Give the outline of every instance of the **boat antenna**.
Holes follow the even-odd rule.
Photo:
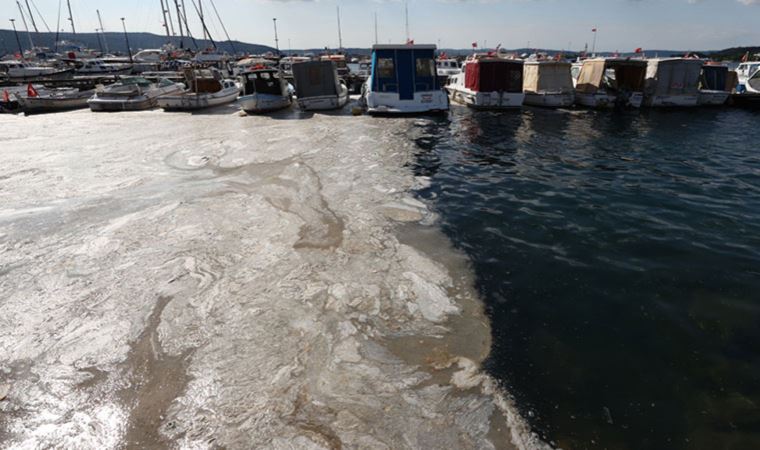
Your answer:
[[[276,51],[278,56],[280,55],[278,39],[277,28],[277,18],[273,18],[274,30],[275,37]]]
[[[375,45],[378,45],[378,34],[377,17],[377,13],[375,10],[374,17],[374,22],[375,40]]]
[[[28,0],[25,0],[25,2],[29,15],[32,26],[34,29],[35,33],[39,33],[38,29],[33,16],[32,11],[30,7],[29,2]]]
[[[125,19],[123,16],[121,19],[123,26],[124,33],[127,49],[129,56],[130,64],[134,63],[130,45],[129,42],[128,35],[125,23]]]
[[[74,22],[71,8],[70,1],[71,0],[67,0],[67,4],[69,15],[69,19],[68,19],[71,23],[72,32],[75,36],[76,34],[75,26]]]
[[[408,1],[405,0],[404,4],[405,6],[405,26],[406,42],[408,43],[410,39],[409,27],[408,6]]]
[[[180,48],[183,48],[184,44],[184,33],[182,23],[182,17],[181,8],[178,0],[174,0],[177,15],[178,23],[180,38]]]
[[[199,7],[195,2],[195,0],[190,0],[196,10],[196,12],[199,16],[202,25],[204,36],[204,40],[207,36],[211,42],[214,49],[218,48],[217,47],[206,25],[202,11]],[[199,0],[198,4],[200,4],[202,9],[202,4],[201,0]]]
[[[9,19],[12,24],[12,26],[16,40],[19,50],[19,54],[22,60],[24,59],[24,54],[23,50],[18,34],[17,30],[15,26],[15,19]]]
[[[105,31],[102,20],[99,10],[96,10],[97,15],[100,27],[100,32],[101,32],[103,36],[103,40],[104,48],[106,53],[109,53],[109,51],[106,38]]]
[[[163,26],[165,29],[166,34],[167,38],[168,38],[172,37],[170,35],[166,14],[167,11],[164,5],[164,1],[160,0],[160,3],[163,20]]]
[[[234,45],[233,41],[232,41],[222,20],[215,5],[215,4],[214,0],[210,0],[210,2],[217,18],[225,34],[228,43],[231,47],[233,54],[236,54],[237,52]]]
[[[58,13],[56,27],[55,49],[54,51],[57,52],[58,48],[59,37],[60,29],[60,24],[61,12],[62,0],[59,0],[58,9]]]
[[[343,49],[342,42],[341,22],[340,20],[340,7],[336,5],[337,17],[338,32],[339,44],[339,51]]]
[[[17,0],[16,2],[26,31],[27,33],[30,45],[30,50],[34,48],[34,44],[32,38],[32,36],[25,19],[25,15],[22,7],[19,1]]]

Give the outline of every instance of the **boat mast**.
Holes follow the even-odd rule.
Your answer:
[[[123,26],[124,33],[127,49],[129,56],[130,65],[131,64],[135,63],[134,62],[129,42],[128,35],[125,23],[125,19],[123,16],[121,19]]]
[[[69,19],[68,19],[71,23],[72,32],[75,36],[76,34],[75,26],[71,9],[70,0],[67,0],[67,4],[69,15]]]
[[[276,46],[276,50],[278,57],[280,54],[279,49],[277,29],[277,25],[276,24],[277,18],[273,18],[274,27],[275,41]]]
[[[215,5],[215,4],[214,0],[210,0],[210,2],[217,18],[224,32],[227,39],[228,43],[231,47],[234,54],[238,53],[237,52],[233,43],[221,18]]]
[[[187,21],[187,17],[184,0],[181,0],[182,10],[182,14],[180,14],[184,23],[185,27],[185,31],[187,35],[191,40],[196,51],[199,47],[196,40],[192,34],[189,25]]]
[[[408,1],[405,0],[405,26],[406,42],[409,43],[410,39],[409,27],[408,8]]]
[[[32,11],[30,7],[29,2],[28,0],[25,0],[25,2],[30,18],[31,23],[35,33],[39,33],[38,29],[36,25],[35,20],[33,16]]]
[[[375,12],[374,15],[374,22],[375,40],[375,45],[378,45],[378,35],[377,16],[377,12]]]
[[[207,39],[206,30],[205,24],[204,21],[203,9],[202,0],[198,0],[198,7],[196,7],[199,17],[203,26],[203,40]]]
[[[12,24],[12,26],[16,40],[19,50],[19,54],[21,59],[24,60],[24,54],[23,50],[18,34],[17,30],[15,26],[15,19],[9,19]]]
[[[171,34],[171,36],[176,36],[176,32],[175,32],[173,20],[171,14],[171,8],[169,2],[171,0],[165,0],[167,19],[168,17],[168,22]]]
[[[103,37],[103,41],[104,47],[106,53],[109,53],[109,51],[106,38],[105,31],[102,20],[99,10],[96,10],[97,15],[100,27],[100,31]]]
[[[28,27],[23,10],[23,9],[19,1],[17,0],[16,2],[26,31],[27,33],[30,45],[30,50],[34,48],[34,44],[32,38],[31,33]]]
[[[183,48],[184,33],[182,23],[182,15],[180,5],[178,0],[174,0],[177,15],[178,23],[180,38],[180,48]]]
[[[172,37],[170,35],[166,14],[167,11],[164,5],[164,1],[160,0],[160,3],[163,20],[163,26],[165,29],[166,34],[167,38],[168,38]]]
[[[341,23],[340,18],[340,7],[336,5],[337,15],[338,34],[339,42],[339,51],[343,50],[342,41]]]
[[[202,25],[204,36],[204,40],[207,36],[211,42],[214,49],[218,49],[210,33],[207,28],[202,12],[196,4],[194,0],[191,1],[196,10],[196,12],[199,16]],[[199,0],[199,4],[202,5],[201,0]]]
[[[60,28],[61,8],[62,4],[62,0],[59,0],[58,9],[58,13],[56,27],[55,47],[55,51],[57,54],[58,47]]]

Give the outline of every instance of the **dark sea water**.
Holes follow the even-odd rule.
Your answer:
[[[432,178],[432,186],[421,193],[438,210],[445,233],[472,258],[479,288],[492,320],[494,347],[485,368],[507,388],[532,426],[545,440],[565,449],[760,449],[760,113],[726,109],[627,112],[559,111],[532,109],[511,113],[476,112],[456,107],[447,118],[418,123],[413,135],[418,147],[415,172]]]

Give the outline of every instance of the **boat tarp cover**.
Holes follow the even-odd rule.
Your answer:
[[[699,81],[703,64],[702,60],[692,59],[673,59],[671,60],[650,60],[647,70],[646,92],[651,95],[697,95],[699,88]]]
[[[606,63],[602,60],[598,60],[596,61],[587,61],[583,63],[581,70],[579,74],[576,86],[576,91],[581,93],[594,94],[601,88],[605,72]]]
[[[604,87],[610,89],[631,92],[642,92],[647,68],[646,63],[637,61],[615,61],[595,60],[584,62],[579,75],[576,87],[577,92],[588,94],[594,94]],[[609,77],[608,70],[612,71],[614,78]]]
[[[413,46],[409,48],[375,48],[372,57],[372,69],[371,82],[372,90],[376,92],[383,92],[398,93],[401,100],[413,100],[415,92],[427,92],[441,89],[436,72],[433,46],[422,48]]]
[[[557,62],[553,63],[525,64],[524,68],[524,82],[523,86],[525,91],[530,92],[569,92],[573,90],[573,85],[571,71],[571,65],[568,63]]]
[[[482,61],[470,62],[465,65],[465,87],[476,92],[506,92],[517,93],[523,91],[523,70],[522,63],[518,63],[513,61],[503,60],[505,61]]]
[[[292,67],[297,98],[304,98],[337,95],[340,91],[340,82],[337,74],[337,70],[334,61],[314,61],[294,63]]]
[[[700,82],[701,88],[707,90],[712,90],[721,91],[725,90],[728,83],[728,68],[724,66],[712,66],[708,65],[703,67]]]

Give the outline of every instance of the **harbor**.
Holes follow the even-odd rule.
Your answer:
[[[760,160],[753,145],[760,137],[760,47],[746,46],[751,37],[655,36],[678,50],[647,50],[646,28],[629,37],[615,17],[624,9],[643,24],[644,2],[600,8],[603,25],[545,24],[524,45],[527,30],[489,21],[501,16],[535,20],[549,5],[530,2],[380,2],[371,9],[341,2],[231,4],[224,0],[137,2],[132,8],[102,4],[83,20],[84,2],[17,0],[7,30],[0,30],[0,426],[0,449],[288,449],[699,450],[760,448],[760,380],[758,274],[760,263]],[[717,8],[710,3],[665,1],[662,18],[688,7],[692,18]],[[441,25],[471,10],[484,29],[465,31]],[[725,11],[758,11],[755,3],[738,1]],[[552,11],[573,12],[552,1]]]

